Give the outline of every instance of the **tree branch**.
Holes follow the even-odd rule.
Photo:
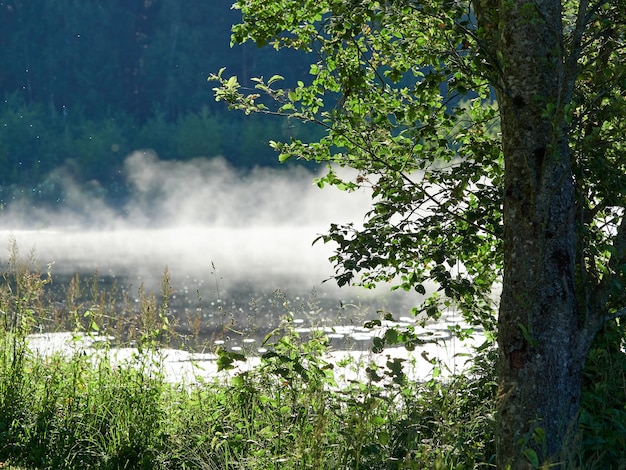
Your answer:
[[[622,308],[616,312],[610,315],[605,316],[603,319],[603,323],[619,318],[626,317],[626,307]]]

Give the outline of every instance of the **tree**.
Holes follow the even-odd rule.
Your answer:
[[[324,239],[339,243],[334,259],[338,284],[356,281],[369,285],[399,279],[398,287],[426,294],[415,312],[437,318],[442,308],[457,307],[470,321],[482,323],[497,339],[499,353],[496,434],[498,468],[524,468],[538,464],[575,465],[583,368],[591,343],[603,324],[626,314],[625,274],[626,270],[626,160],[624,153],[626,3],[580,0],[478,0],[474,2],[426,0],[238,0],[243,22],[233,27],[233,41],[301,50],[311,54],[310,76],[291,89],[281,89],[279,76],[255,80],[255,90],[245,90],[235,77],[211,76],[220,82],[215,97],[249,113],[277,114],[322,125],[327,133],[317,141],[271,142],[283,161],[293,157],[351,167],[359,171],[353,180],[339,179],[331,165],[318,185],[335,184],[347,190],[370,187],[373,205],[362,227],[333,225]],[[438,287],[434,293],[427,293],[432,282]]]

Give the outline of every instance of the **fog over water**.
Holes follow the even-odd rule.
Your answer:
[[[123,177],[132,189],[130,200],[120,209],[107,205],[95,182],[86,190],[75,183],[66,171],[59,169],[50,178],[64,187],[65,199],[54,206],[38,207],[24,200],[11,201],[0,213],[0,249],[0,261],[4,264],[8,260],[10,240],[15,239],[22,255],[32,250],[42,267],[53,262],[52,275],[67,275],[78,272],[116,279],[123,285],[145,285],[147,289],[157,289],[163,269],[167,266],[178,296],[186,296],[190,309],[201,298],[207,303],[228,302],[243,313],[257,297],[267,298],[278,288],[297,302],[311,295],[322,302],[326,316],[348,303],[362,305],[372,318],[378,308],[393,309],[397,316],[408,316],[417,299],[404,292],[389,294],[387,285],[373,292],[358,288],[337,288],[332,281],[321,283],[333,274],[333,267],[328,259],[335,247],[318,243],[312,246],[313,239],[326,231],[331,223],[361,222],[371,203],[368,193],[346,193],[333,188],[320,189],[312,182],[317,175],[301,167],[275,169],[259,168],[244,172],[234,169],[222,158],[200,158],[189,161],[163,161],[150,152],[135,152],[126,159],[123,169]]]

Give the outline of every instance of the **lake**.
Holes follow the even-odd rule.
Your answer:
[[[9,201],[0,207],[0,248],[0,262],[7,263],[11,240],[15,240],[24,258],[32,251],[43,269],[52,262],[53,288],[61,291],[75,272],[86,278],[98,273],[99,282],[105,287],[117,283],[127,295],[137,297],[140,285],[147,291],[158,291],[164,269],[169,269],[173,290],[169,311],[183,322],[190,316],[201,316],[206,339],[223,330],[223,324],[233,322],[242,334],[229,333],[219,339],[237,347],[250,335],[256,339],[277,325],[282,315],[291,315],[300,326],[350,326],[356,329],[366,320],[380,317],[380,310],[392,312],[396,318],[411,322],[410,311],[421,299],[418,295],[400,291],[390,292],[387,285],[371,291],[356,287],[338,288],[333,281],[323,282],[333,275],[333,267],[328,260],[335,247],[311,243],[333,223],[361,223],[372,202],[367,192],[345,192],[332,188],[319,189],[312,181],[320,175],[300,167],[277,169],[258,168],[245,172],[233,169],[223,158],[199,159],[184,162],[160,160],[151,152],[136,152],[127,158],[123,171],[131,195],[121,208],[108,205],[97,183],[79,184],[67,173],[59,171],[54,174],[55,184],[64,188],[63,197],[53,204],[37,205],[28,197]],[[356,331],[352,339],[360,344],[364,337]]]
[[[206,228],[122,229],[101,231],[68,229],[0,230],[0,243],[9,246],[13,238],[24,256],[33,251],[43,269],[52,262],[53,288],[58,289],[60,299],[71,277],[77,272],[85,280],[97,274],[101,287],[107,287],[116,282],[123,292],[138,299],[139,288],[143,286],[146,291],[159,293],[163,272],[167,266],[173,289],[169,310],[183,325],[190,316],[200,315],[203,320],[203,337],[207,338],[223,330],[223,324],[232,323],[246,334],[227,334],[229,344],[237,346],[249,335],[263,336],[278,324],[281,317],[291,314],[298,326],[360,325],[366,320],[379,318],[381,310],[392,312],[396,318],[409,319],[411,308],[416,305],[417,296],[402,292],[390,292],[387,285],[373,291],[355,287],[338,288],[332,281],[322,282],[332,274],[332,267],[327,260],[329,253],[328,247],[310,245],[315,234],[310,228],[284,227],[274,228]],[[5,265],[8,260],[9,248],[0,258]],[[360,338],[355,330],[353,338]]]
[[[480,332],[466,344],[453,339],[448,327],[464,323],[453,313],[416,331],[428,342],[411,353],[396,347],[374,356],[369,352],[373,335],[379,335],[388,324],[372,329],[363,326],[366,321],[381,318],[381,311],[390,312],[401,327],[416,324],[410,310],[420,302],[421,295],[399,291],[391,292],[388,284],[369,291],[359,287],[338,288],[330,278],[334,271],[328,259],[335,247],[312,242],[333,223],[361,223],[372,202],[367,192],[343,192],[331,187],[320,190],[312,181],[321,175],[297,166],[281,170],[260,168],[245,172],[234,170],[223,158],[197,159],[188,162],[162,161],[149,152],[136,152],[128,157],[123,170],[131,195],[121,207],[108,205],[97,183],[79,184],[65,171],[55,172],[53,183],[64,188],[63,195],[56,203],[36,204],[29,195],[0,203],[0,263],[6,265],[14,239],[24,259],[32,252],[43,270],[50,263],[53,281],[49,288],[61,304],[75,272],[85,280],[97,274],[98,288],[118,286],[120,295],[139,305],[141,288],[158,294],[165,268],[169,273],[173,290],[167,313],[178,319],[180,331],[187,335],[194,325],[200,327],[199,340],[231,350],[263,351],[263,337],[289,317],[295,330],[305,337],[314,329],[323,329],[333,346],[329,354],[339,361],[347,354],[380,362],[381,367],[389,357],[414,358],[414,377],[426,377],[433,366],[429,359],[439,356],[452,371],[461,368],[472,346],[484,340]],[[174,380],[185,374],[198,373],[190,364],[200,361],[209,377],[216,372],[215,356],[209,353],[167,350],[167,368]],[[30,340],[33,348],[46,354],[56,347],[70,348],[63,334],[32,336]],[[123,355],[133,350],[122,349],[111,352]]]
[[[369,291],[359,287],[338,288],[330,278],[334,271],[328,259],[335,247],[312,242],[333,223],[354,223],[358,228],[373,203],[367,191],[346,192],[331,188],[318,189],[313,180],[321,175],[300,167],[278,169],[258,168],[244,172],[233,168],[222,158],[199,158],[189,161],[163,161],[150,152],[141,151],[128,155],[122,171],[130,194],[123,204],[114,207],[108,203],[98,182],[78,183],[62,168],[52,174],[50,184],[63,188],[63,197],[52,203],[40,204],[25,190],[25,197],[0,203],[0,247],[0,262],[6,264],[10,254],[9,245],[15,240],[23,257],[32,252],[44,270],[51,263],[53,282],[49,288],[60,303],[75,272],[85,279],[97,275],[99,289],[117,286],[121,295],[131,302],[140,303],[140,290],[159,293],[164,270],[168,269],[172,290],[168,314],[178,319],[181,334],[188,334],[195,329],[200,340],[223,345],[229,349],[259,348],[266,334],[278,326],[283,318],[292,318],[294,327],[305,336],[313,328],[323,328],[338,350],[368,350],[373,335],[380,333],[363,327],[364,321],[381,318],[381,312],[390,312],[401,325],[415,324],[410,310],[420,303],[421,296],[399,290],[392,292],[387,284]],[[451,337],[447,327],[463,321],[452,314],[422,331],[426,339],[438,338],[449,343]]]

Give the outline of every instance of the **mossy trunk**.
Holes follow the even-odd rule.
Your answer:
[[[566,122],[562,114],[571,92],[570,80],[562,47],[561,5],[559,0],[521,1],[517,0],[487,1],[479,13],[482,26],[495,44],[494,58],[498,59],[497,95],[500,108],[505,170],[504,194],[505,266],[499,316],[499,389],[496,437],[498,468],[523,469],[538,463],[569,464],[574,455],[578,413],[581,399],[581,375],[590,339],[580,320],[575,286],[577,234],[575,222],[575,192]]]

